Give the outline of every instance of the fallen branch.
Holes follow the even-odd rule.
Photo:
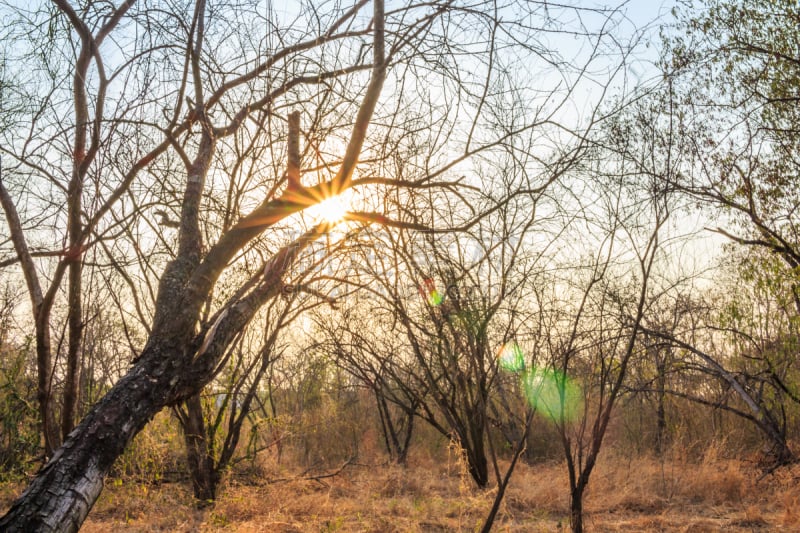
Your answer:
[[[327,484],[321,480],[334,477],[340,474],[345,468],[353,463],[355,456],[353,456],[344,461],[337,469],[325,473],[313,475],[305,475],[309,472],[307,470],[298,476],[270,479],[260,485],[268,485],[285,482],[300,481],[315,481],[327,487]]]

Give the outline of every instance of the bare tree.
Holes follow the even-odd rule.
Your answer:
[[[574,213],[574,225],[566,233],[580,232],[574,251],[579,265],[564,269],[567,277],[552,282],[563,289],[548,306],[555,315],[544,347],[534,359],[541,365],[552,368],[552,372],[534,372],[529,378],[528,399],[546,407],[545,413],[556,425],[566,459],[570,489],[570,524],[574,532],[583,531],[583,499],[617,403],[628,388],[629,371],[642,356],[641,338],[643,322],[653,298],[655,279],[666,231],[666,223],[676,205],[663,178],[674,173],[681,156],[673,134],[673,122],[669,111],[642,110],[635,99],[630,108],[611,118],[596,140],[595,151],[578,173],[573,206],[565,203],[565,210]],[[654,130],[653,121],[667,122],[665,130]],[[643,127],[637,130],[631,122]]]
[[[506,198],[493,214],[485,216],[473,229],[453,234],[393,232],[371,236],[371,246],[363,246],[358,277],[351,276],[351,283],[357,283],[361,291],[353,295],[354,305],[345,304],[340,317],[319,321],[328,351],[343,367],[375,392],[379,402],[389,401],[400,408],[406,429],[415,415],[460,445],[471,477],[479,487],[487,487],[493,475],[499,486],[504,484],[490,433],[491,427],[503,428],[515,450],[521,451],[527,430],[528,412],[508,409],[513,401],[507,389],[499,386],[497,352],[502,345],[515,337],[525,338],[526,302],[544,251],[533,253],[528,249],[534,229],[544,229],[547,223],[531,216],[548,198],[537,195],[521,195],[512,199]],[[406,445],[393,444],[399,453],[407,453]],[[396,431],[389,430],[386,438],[397,440]],[[542,181],[554,181],[558,176],[541,176]],[[385,425],[394,424],[388,416],[383,417]]]
[[[345,193],[359,194],[364,207],[349,209],[348,222],[425,231],[432,220],[417,220],[414,206],[425,200],[436,210],[438,196],[462,207],[457,216],[443,221],[452,228],[469,228],[483,215],[460,192],[504,186],[489,175],[473,172],[504,150],[510,159],[522,157],[514,192],[487,209],[490,214],[516,195],[537,195],[572,162],[597,119],[596,107],[577,124],[565,108],[587,81],[607,87],[628,50],[609,35],[616,12],[603,10],[599,28],[588,28],[581,17],[572,33],[585,39],[588,46],[568,56],[541,44],[539,18],[547,32],[560,32],[565,26],[547,2],[500,6],[462,6],[449,2],[402,5],[385,12],[381,0],[367,16],[365,0],[347,7],[300,4],[295,12],[260,12],[258,2],[211,6],[201,0],[154,11],[135,6],[109,11],[107,4],[94,4],[78,12],[63,2],[63,14],[48,20],[70,24],[79,40],[88,41],[91,57],[106,54],[135,69],[129,78],[151,81],[132,101],[148,104],[100,129],[98,144],[106,158],[88,165],[99,174],[120,143],[131,149],[113,165],[112,175],[97,185],[105,194],[85,220],[80,235],[70,240],[72,253],[111,235],[129,237],[137,258],[147,255],[137,249],[152,239],[173,247],[164,267],[141,261],[146,276],[125,278],[130,263],[117,262],[116,272],[136,295],[137,310],[149,325],[144,346],[134,347],[134,365],[87,414],[0,523],[8,530],[73,530],[79,527],[102,488],[103,478],[128,443],[159,410],[191,398],[216,375],[231,345],[266,303],[281,295],[300,254],[333,229],[330,221],[313,222],[292,233],[289,227],[324,200]],[[104,28],[116,15],[134,45],[118,56],[91,42],[98,37],[79,28]],[[250,180],[246,195],[227,197],[221,219],[208,215],[220,182],[232,175]],[[532,73],[515,67],[528,61],[542,68],[556,67],[558,79],[546,93],[525,86]],[[300,120],[308,159],[298,169],[295,144],[287,142],[288,132],[298,129],[283,118],[295,110],[312,119]],[[434,312],[427,327],[455,332],[454,323]],[[262,157],[237,158],[235,146],[250,146],[255,138]],[[404,150],[421,150],[424,156],[390,169]],[[109,134],[118,123],[135,126],[115,143]],[[378,100],[385,82],[393,87],[392,99]],[[583,8],[560,6],[557,14],[583,13]],[[522,10],[520,21],[506,22],[504,14]],[[116,101],[120,111],[128,111],[129,98]],[[145,206],[161,219],[151,224]],[[485,341],[475,345],[486,360]],[[543,159],[537,141],[552,154]],[[239,261],[249,263],[249,269],[236,268]],[[451,341],[470,341],[459,333]]]

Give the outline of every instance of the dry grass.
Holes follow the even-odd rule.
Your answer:
[[[267,483],[271,479],[288,475],[286,471],[269,462],[259,466],[260,476],[231,475],[225,482],[219,501],[212,510],[195,511],[189,491],[182,484],[147,485],[110,481],[85,524],[84,532],[125,531],[231,531],[246,532],[335,531],[384,532],[473,531],[479,528],[491,505],[495,490],[480,491],[473,488],[453,452],[445,460],[414,456],[410,467],[351,465],[338,476],[320,481],[307,480]],[[586,503],[586,524],[589,531],[668,531],[683,532],[800,530],[799,492],[800,467],[785,469],[758,482],[758,472],[749,464],[722,458],[711,452],[699,463],[673,456],[665,459],[604,457],[593,475]],[[566,476],[562,463],[519,465],[501,510],[494,530],[516,532],[568,530]],[[18,488],[0,487],[0,503],[4,509]]]

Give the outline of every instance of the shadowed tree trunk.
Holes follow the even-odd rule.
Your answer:
[[[410,406],[398,405],[400,412],[399,416],[393,417],[389,402],[382,388],[383,383],[374,383],[373,390],[385,445],[389,459],[399,465],[405,465],[413,432],[415,416],[418,406],[414,400]]]
[[[657,456],[661,456],[665,450],[666,428],[666,412],[665,408],[666,392],[666,355],[662,355],[657,348],[655,355],[656,359],[656,432],[654,440],[654,449]]]
[[[215,499],[218,474],[206,435],[206,429],[203,409],[200,394],[199,393],[190,397],[185,403],[186,408],[185,417],[181,417],[186,449],[187,460],[194,496],[201,506],[206,505]]]
[[[103,488],[103,480],[116,459],[122,453],[129,442],[164,405],[172,394],[170,380],[172,354],[164,353],[165,359],[162,365],[140,364],[116,385],[97,405],[70,436],[7,514],[0,522],[0,529],[7,531],[77,531]]]

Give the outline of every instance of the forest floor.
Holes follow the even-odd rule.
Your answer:
[[[320,479],[292,479],[292,474],[273,465],[230,475],[224,481],[217,504],[202,510],[194,508],[190,491],[185,483],[148,484],[111,478],[83,527],[84,532],[218,531],[253,532],[359,531],[384,532],[479,531],[495,495],[495,490],[475,490],[458,461],[438,461],[414,458],[408,467],[351,464],[332,477]],[[708,456],[699,461],[606,458],[593,473],[586,501],[585,523],[588,531],[606,532],[627,531],[711,532],[800,531],[800,467],[785,468],[764,478],[752,464]],[[569,530],[565,465],[557,463],[519,464],[497,518],[493,531],[542,532]],[[19,484],[0,484],[0,514],[23,487]]]

